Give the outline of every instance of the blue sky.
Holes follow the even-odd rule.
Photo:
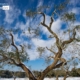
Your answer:
[[[34,37],[34,35],[33,34],[29,34],[29,32],[25,29],[28,29],[31,25],[31,28],[36,28],[42,20],[42,16],[36,16],[38,17],[33,19],[31,18],[26,16],[26,11],[31,10],[35,11],[39,8],[37,7],[44,6],[49,6],[50,8],[43,9],[43,11],[46,15],[46,24],[49,24],[50,20],[51,13],[54,9],[53,7],[54,5],[58,5],[60,3],[64,1],[65,0],[0,0],[0,8],[5,2],[5,6],[7,3],[10,7],[10,10],[6,11],[0,9],[0,25],[2,25],[6,28],[8,29],[11,28],[15,29],[18,28],[21,30],[19,32],[14,34],[15,36],[15,42],[18,44],[27,44],[25,45],[29,44],[27,43],[32,44],[32,49],[30,50],[28,50],[28,54],[30,58],[30,60],[27,64],[27,62],[24,62],[26,65],[31,66],[32,70],[39,70],[43,69],[48,65],[44,64],[45,60],[41,58],[39,58],[39,55],[37,51],[36,50],[37,47],[39,46],[46,47],[46,46],[50,47],[52,45],[52,41],[54,44],[55,40],[53,39],[48,39],[48,38],[50,34],[47,30],[48,29],[46,29],[40,25],[41,28],[39,29],[41,30],[40,35],[38,38]],[[60,35],[61,39],[63,38],[64,40],[68,39],[69,35],[68,37],[67,34],[64,36],[62,31],[65,30],[66,30],[67,27],[65,23],[60,20],[60,17],[55,17],[55,21],[52,28],[53,31],[57,33],[56,34]],[[68,6],[69,12],[72,12],[76,14],[76,19],[77,19],[75,23],[73,24],[76,25],[80,25],[80,5],[79,0],[70,0],[70,3],[66,6]],[[48,50],[47,52],[43,52],[45,53],[41,56],[43,57],[44,56],[52,55],[51,54]],[[23,30],[25,33],[24,35],[22,32]],[[67,55],[68,58],[71,58],[69,57],[71,56]],[[28,38],[28,36],[32,38],[33,39]],[[55,50],[56,52],[56,47]],[[65,53],[67,53],[66,51]]]

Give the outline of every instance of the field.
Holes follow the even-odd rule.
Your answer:
[[[76,80],[80,80],[80,77],[70,77],[65,80],[74,80],[72,79]],[[0,80],[14,80],[13,78],[0,78]],[[30,80],[27,78],[16,78],[15,80]],[[46,78],[43,80],[57,80],[54,78]],[[59,78],[59,80],[63,80],[63,78]]]

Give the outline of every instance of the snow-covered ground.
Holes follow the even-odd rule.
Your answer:
[[[80,77],[70,77],[65,80],[74,80],[72,79],[76,80],[80,80]],[[0,80],[15,80],[12,78],[0,78]],[[27,78],[16,78],[18,79],[14,79],[17,80],[30,80]],[[55,80],[55,78],[46,78],[43,80]],[[59,80],[63,80],[63,78],[59,78]]]
[[[65,80],[74,80],[72,79],[76,80],[80,80],[80,77],[70,77]],[[56,78],[46,78],[43,80],[56,80]],[[59,80],[63,80],[63,78],[59,78]]]

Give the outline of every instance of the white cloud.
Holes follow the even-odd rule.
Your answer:
[[[78,21],[77,20],[74,24],[74,26],[79,25],[80,25],[80,22]]]
[[[53,45],[55,43],[55,39],[49,40],[45,40],[38,38],[40,39],[32,38],[31,43],[33,44],[31,45],[35,47],[31,50],[27,50],[28,54],[30,58],[30,60],[34,60],[38,58],[39,58],[39,54],[36,50],[36,49],[38,46],[42,47],[46,47],[46,46],[50,48],[52,44]],[[24,13],[23,12],[23,16],[26,20],[26,21],[25,25],[23,22],[17,22],[15,28],[19,28],[25,32],[25,34],[22,33],[20,36],[20,38],[23,38],[21,37],[25,35],[26,36],[34,36],[32,35],[27,31],[28,27],[31,27],[28,25],[31,25],[34,29],[36,27],[37,23],[41,22],[43,19],[42,15],[39,19],[38,19],[35,21],[34,21],[31,19],[26,19],[26,14]],[[61,37],[65,40],[69,38],[68,34],[67,32],[64,36],[62,29],[61,31],[61,27],[63,22],[59,19],[61,18],[59,18],[55,20],[52,25],[52,29],[59,37],[60,38]],[[17,19],[17,18],[20,14],[20,10],[16,8],[14,7],[16,6],[12,6],[10,10],[11,11],[5,11],[6,16],[5,19],[6,22],[11,24],[11,22],[12,24],[14,20]],[[23,43],[27,45],[29,43],[24,40],[25,39],[19,39],[18,34],[16,34],[15,37],[15,41],[18,42]],[[41,25],[40,26],[41,30],[42,28],[43,33],[47,34],[48,37],[50,34],[48,30],[44,27]],[[50,16],[46,15],[46,24],[49,25],[50,21]],[[78,11],[76,8],[72,10],[74,13],[78,13]],[[38,7],[42,5],[43,4],[42,0],[40,3],[39,1]],[[50,52],[46,52],[47,55],[51,53]],[[76,22],[75,25],[80,23],[78,22]],[[68,55],[67,55],[67,57],[72,57]],[[66,51],[66,55],[68,52],[69,51]]]
[[[24,10],[23,14],[22,14],[25,19],[27,19],[26,12],[26,10]]]
[[[37,7],[39,7],[43,5],[43,0],[39,0],[38,3]]]
[[[55,40],[54,39],[50,40],[46,40],[34,38],[32,40],[33,47],[34,45],[33,49],[29,50],[28,52],[30,59],[30,60],[34,60],[40,57],[38,56],[40,55],[38,51],[37,53],[37,47],[45,47],[51,48],[51,47],[55,42]],[[46,51],[42,54],[44,57],[51,55],[51,52],[47,51]],[[55,52],[57,50],[56,48]],[[47,48],[45,48],[45,49],[46,49]],[[54,49],[55,49],[55,48],[54,47]],[[44,55],[45,55],[46,56],[44,56]]]
[[[30,60],[35,60],[39,58],[39,54],[36,50],[32,49],[34,50],[27,50]]]
[[[15,34],[14,37],[14,41],[17,42],[21,43],[22,42],[20,38],[19,39],[18,34]]]
[[[48,46],[49,47],[54,44],[55,43],[55,40],[53,39],[49,40],[45,40],[41,39],[33,38],[32,41],[35,46],[38,47],[38,46],[43,47],[47,47]],[[52,43],[53,43],[53,44],[52,44]]]
[[[80,7],[79,1],[80,3],[80,0],[70,0],[69,3],[70,9],[69,7],[69,12],[72,12],[76,14],[77,15],[79,15],[80,13],[80,9],[79,5]]]
[[[74,8],[70,11],[76,14],[79,14],[80,12],[80,8]]]
[[[52,30],[55,32],[59,33],[59,29],[60,30],[62,25],[62,21],[59,19],[58,19],[55,21],[54,22],[52,25]]]
[[[14,22],[15,19],[17,19],[21,12],[18,8],[17,10],[17,7],[13,4],[13,0],[12,0],[10,4],[9,2],[10,9],[7,11],[5,11],[5,17],[4,21],[10,24]]]
[[[25,24],[22,22],[17,22],[15,26],[15,28],[20,28],[21,30],[25,30],[27,27],[27,23]]]
[[[30,24],[32,25],[36,23],[29,23],[32,22],[32,19],[30,19],[25,21],[27,22],[25,24],[22,22],[17,22],[15,26],[15,28],[20,28],[18,29],[22,30],[22,32],[20,36],[20,37],[25,36],[31,37],[35,34],[30,34],[30,32],[28,31],[29,30],[27,29],[31,27]],[[33,27],[34,27],[34,26],[33,25]],[[33,28],[31,28],[31,29],[32,29]]]
[[[80,42],[74,42],[76,41],[73,42],[68,45],[66,45],[66,48],[63,52],[63,56],[66,60],[70,60],[72,57],[76,58],[76,57],[80,59],[79,56],[80,44]]]
[[[75,7],[77,3],[78,5],[79,1],[80,0],[70,0],[70,4],[74,5]]]

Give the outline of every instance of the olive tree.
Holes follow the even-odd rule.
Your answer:
[[[78,48],[76,47],[80,45],[75,44],[80,41],[79,38],[80,36],[77,36],[79,32],[78,29],[79,31],[80,27],[79,25],[72,26],[74,27],[70,26],[69,27],[69,28],[63,32],[63,35],[66,36],[65,34],[68,33],[67,35],[70,37],[66,40],[60,38],[60,35],[59,35],[55,32],[52,30],[52,23],[53,25],[55,21],[54,17],[55,18],[53,15],[58,15],[59,17],[58,13],[57,8],[52,12],[52,16],[50,16],[50,22],[48,26],[46,23],[46,15],[45,13],[40,11],[30,13],[32,12],[30,11],[25,14],[29,15],[31,14],[32,16],[38,14],[36,15],[41,15],[43,17],[43,21],[40,22],[41,27],[43,27],[48,30],[48,31],[51,35],[51,38],[49,39],[53,38],[55,39],[55,43],[52,43],[51,48],[50,48],[47,46],[43,48],[44,47],[39,47],[36,49],[40,52],[41,56],[43,51],[44,53],[44,50],[50,51],[53,54],[49,56],[48,55],[47,59],[51,59],[52,61],[52,63],[45,68],[40,74],[38,77],[35,77],[35,76],[28,67],[24,64],[23,65],[24,60],[27,60],[25,59],[29,60],[29,58],[26,52],[25,46],[20,44],[19,46],[21,47],[18,47],[15,42],[15,35],[11,32],[14,30],[10,31],[12,30],[6,30],[1,27],[0,30],[0,37],[1,35],[0,44],[0,58],[1,66],[4,62],[4,64],[8,63],[7,64],[13,65],[13,64],[23,69],[27,75],[29,79],[30,80],[43,80],[47,73],[54,69],[62,67],[60,68],[62,68],[67,64],[67,60],[63,57],[64,53],[69,45],[73,46],[74,48]],[[75,21],[75,15],[72,13],[66,13],[68,12],[64,13],[61,15],[59,16],[63,16],[61,18],[61,20],[68,22],[72,22],[71,23]],[[57,49],[57,51],[54,51],[54,46],[52,48],[52,44],[53,45],[55,45]],[[12,51],[7,51],[7,50],[10,46],[12,47]],[[59,10],[63,9],[65,7],[60,5],[60,7],[58,9]],[[39,32],[39,31],[37,28],[35,32],[37,35]],[[31,34],[31,30],[32,29],[28,28],[29,33]],[[75,52],[79,51],[77,50],[79,49],[75,49]],[[30,48],[30,45],[27,47]]]

